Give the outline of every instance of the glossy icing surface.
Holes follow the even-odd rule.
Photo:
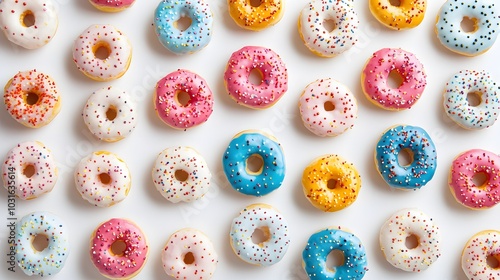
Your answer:
[[[246,0],[228,0],[229,13],[237,25],[243,28],[255,31],[259,31],[276,24],[281,20],[284,12],[284,1],[280,0],[267,0],[261,1],[259,5],[255,7]]]
[[[464,247],[461,259],[461,266],[465,274],[469,280],[482,279],[498,279],[500,276],[500,271],[496,268],[490,266],[487,261],[488,257],[494,256],[497,260],[500,252],[500,232],[495,230],[485,230],[476,234],[470,238]]]
[[[427,0],[412,0],[400,1],[398,6],[392,5],[390,0],[369,0],[370,11],[377,20],[384,25],[392,29],[398,30],[402,30],[416,27],[423,21],[427,6]]]
[[[132,6],[135,2],[135,0],[89,0],[92,5],[94,6],[98,9],[105,12],[118,12],[128,8]]]

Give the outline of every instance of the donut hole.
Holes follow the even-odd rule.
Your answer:
[[[407,236],[405,240],[405,246],[409,249],[413,249],[417,248],[419,244],[419,240],[417,236],[413,234],[412,234],[408,236]]]
[[[178,20],[174,22],[174,27],[180,31],[182,32],[188,29],[192,24],[192,20],[190,17],[186,16],[181,16]]]
[[[194,263],[195,262],[195,258],[193,253],[191,252],[189,252],[184,255],[183,261],[185,264],[190,265]]]
[[[112,179],[111,181],[111,176],[107,173],[100,173],[98,176],[99,181],[103,184],[107,185],[111,183]]]
[[[328,112],[333,111],[334,111],[336,107],[335,107],[334,103],[330,101],[326,101],[324,104],[324,110]]]
[[[390,5],[397,7],[400,7],[402,5],[402,1],[404,0],[389,0]]]
[[[36,171],[35,166],[31,164],[27,164],[23,169],[22,174],[28,178],[31,178],[34,174],[35,176]]]
[[[480,188],[486,185],[488,178],[487,174],[483,172],[477,172],[479,173],[475,173],[472,177],[472,183],[473,183],[475,187]]]
[[[500,269],[500,255],[490,255],[486,257],[486,262],[488,266],[494,269]]]
[[[345,256],[342,250],[334,249],[327,255],[326,261],[326,265],[327,269],[332,270],[334,270],[335,267],[339,267],[345,264]]]
[[[113,121],[117,116],[118,111],[117,111],[116,107],[112,106],[111,106],[107,109],[106,113],[106,117],[109,121]]]
[[[464,16],[460,24],[460,26],[463,32],[468,33],[473,33],[477,31],[478,29],[478,20],[475,18]]]
[[[255,8],[261,6],[263,4],[264,0],[249,0],[250,4],[250,6],[254,7]]]
[[[481,94],[482,93],[478,92],[474,91],[475,92],[469,92],[467,95],[467,99],[468,105],[472,107],[476,107],[480,105],[482,101]]]
[[[262,172],[264,164],[264,161],[261,155],[257,154],[252,154],[254,155],[249,156],[246,161],[246,168],[248,173],[252,175],[258,175]]]
[[[115,240],[111,245],[110,250],[113,255],[119,256],[123,256],[125,251],[127,247],[125,241],[121,240]]]
[[[329,179],[327,182],[327,188],[332,190],[336,188],[338,181],[335,179]]]
[[[25,103],[28,105],[34,105],[38,103],[40,99],[40,95],[35,92],[29,91],[25,93]]]
[[[400,88],[403,83],[404,80],[402,75],[400,74],[398,70],[395,69],[391,71],[390,72],[388,76],[387,83],[390,88],[395,89]]]
[[[337,24],[336,24],[335,20],[331,19],[324,19],[323,24],[323,26],[328,33],[330,33],[336,29],[337,28]]]
[[[255,229],[251,236],[251,239],[253,243],[258,245],[262,247],[264,243],[270,240],[270,236],[271,237],[269,228],[266,226],[262,226],[264,227],[259,227]]]
[[[250,71],[250,73],[248,79],[251,84],[257,86],[262,84],[263,80],[263,75],[261,71],[257,68],[255,68]]]
[[[31,27],[35,25],[35,17],[33,12],[29,10],[28,10],[21,14],[21,18],[20,21],[21,21],[23,26],[26,27]]]
[[[49,243],[49,239],[48,236],[42,233],[38,233],[40,234],[36,234],[32,239],[31,244],[34,250],[35,250],[38,252],[40,252],[44,250],[48,247]]]
[[[187,181],[189,176],[188,172],[187,172],[183,170],[176,170],[174,173],[174,175],[175,179],[181,182],[183,182]]]
[[[181,90],[177,91],[177,92],[175,96],[176,102],[180,105],[184,107],[188,105],[190,103],[191,99],[190,95],[187,92],[183,91],[179,91]]]
[[[402,148],[398,154],[398,164],[403,167],[407,167],[411,165],[413,163],[414,159],[414,154],[412,150],[408,148]]]
[[[111,49],[108,43],[104,42],[99,42],[94,45],[92,50],[96,58],[101,60],[105,60],[109,57],[111,53]]]

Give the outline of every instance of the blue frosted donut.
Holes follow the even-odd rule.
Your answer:
[[[430,137],[425,130],[419,127],[406,125],[398,125],[387,130],[380,139],[376,147],[375,154],[375,160],[377,168],[382,177],[390,187],[406,190],[421,188],[431,180],[434,175],[437,165],[437,158],[436,149]],[[411,164],[403,166],[398,162],[398,154],[404,150],[411,156]]]
[[[213,16],[209,6],[204,0],[188,1],[190,0],[162,0],[157,7],[155,13],[154,26],[156,34],[164,47],[176,54],[188,54],[196,52],[204,48],[210,41],[212,33]],[[189,27],[182,31],[177,27],[178,20],[186,17],[190,19],[191,23]]]
[[[285,163],[283,151],[279,143],[272,137],[256,131],[243,131],[235,136],[230,143],[224,153],[222,160],[223,168],[226,176],[232,187],[237,191],[247,195],[260,196],[267,195],[281,186],[285,175]],[[254,172],[248,169],[248,158],[255,156],[261,159],[263,164],[259,171]]]
[[[329,228],[316,232],[310,237],[302,254],[304,269],[310,280],[345,279],[362,279],[367,271],[367,264],[366,251],[360,240],[353,234],[343,230],[340,228]],[[326,266],[326,261],[328,256],[333,250],[338,250],[342,252],[344,256],[344,265],[332,268]]]
[[[438,15],[435,30],[440,41],[445,47],[454,52],[468,56],[474,56],[479,55],[487,51],[494,43],[500,31],[500,15],[495,4],[498,0],[448,0],[443,5]],[[474,31],[470,32],[464,31],[461,27],[461,22],[466,17],[470,19],[474,22]]]

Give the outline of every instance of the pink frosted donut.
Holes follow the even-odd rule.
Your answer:
[[[107,12],[119,12],[124,10],[130,7],[134,4],[135,0],[89,0],[92,5],[96,8],[102,11]]]
[[[228,93],[237,103],[250,108],[257,109],[265,109],[275,104],[288,89],[288,77],[287,68],[279,56],[275,52],[268,48],[253,46],[246,46],[235,52],[231,56],[226,67],[224,78],[226,88]],[[260,84],[254,85],[249,79],[252,71],[257,70],[262,78]]]
[[[135,277],[140,271],[146,262],[149,248],[145,236],[139,227],[129,220],[114,218],[100,224],[91,236],[91,244],[90,253],[91,259],[94,265],[103,276],[112,279],[129,279]]]
[[[491,208],[500,202],[500,156],[488,151],[477,149],[473,149],[463,153],[456,157],[451,166],[448,183],[451,191],[457,201],[467,207],[476,210],[481,210]],[[476,186],[472,179],[479,174],[485,175],[485,182],[480,186]]]
[[[384,109],[391,110],[396,110],[409,109],[417,102],[424,90],[426,85],[426,75],[423,66],[414,54],[408,52],[401,49],[384,48],[374,53],[372,57],[367,62],[362,73],[361,82],[363,91],[366,97],[376,105]],[[388,80],[391,72],[396,72],[402,79],[401,85],[397,88],[393,88],[388,85]]]
[[[155,110],[160,119],[168,125],[174,128],[184,130],[201,124],[207,121],[213,111],[213,94],[206,81],[200,76],[187,70],[180,69],[169,74],[157,82],[154,96]]]

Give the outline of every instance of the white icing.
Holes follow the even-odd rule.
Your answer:
[[[462,252],[461,263],[462,268],[468,279],[474,280],[485,279],[500,279],[500,271],[495,267],[491,267],[487,262],[488,257],[495,256],[498,260],[498,252],[500,252],[500,232],[493,230],[487,230],[478,233],[469,239]]]

